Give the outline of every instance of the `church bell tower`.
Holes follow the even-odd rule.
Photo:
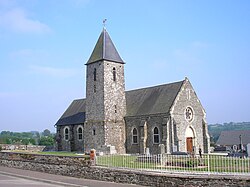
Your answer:
[[[124,63],[117,51],[109,35],[104,27],[95,46],[95,47],[89,59],[86,64],[87,69],[86,76],[86,120],[84,125],[85,133],[84,131],[85,139],[84,146],[87,151],[93,148],[99,151],[105,151],[106,147],[112,146],[119,153],[125,153],[125,126],[124,117],[126,114],[125,83],[124,78]]]

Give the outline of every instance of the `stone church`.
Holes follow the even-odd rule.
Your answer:
[[[91,148],[101,152],[118,153],[137,153],[144,154],[146,151],[152,154],[165,153],[171,153],[176,151],[197,153],[200,147],[204,153],[209,151],[209,138],[205,111],[200,102],[188,78],[180,81],[162,85],[127,91],[125,89],[124,69],[125,63],[120,56],[108,33],[104,27],[100,35],[98,40],[90,57],[86,64],[86,98],[74,100],[69,106],[60,118],[55,125],[57,133],[56,138],[58,151],[80,151],[89,152]]]

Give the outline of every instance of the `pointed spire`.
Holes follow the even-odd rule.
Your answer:
[[[93,51],[89,59],[86,64],[86,65],[102,60],[106,60],[124,64],[124,62],[121,58],[112,41],[104,26],[102,33],[101,33]]]

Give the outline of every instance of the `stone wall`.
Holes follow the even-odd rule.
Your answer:
[[[111,182],[136,184],[140,185],[149,186],[159,187],[186,186],[211,186],[215,187],[228,186],[250,186],[250,176],[230,176],[208,175],[197,175],[193,176],[189,175],[176,175],[164,173],[158,173],[135,171],[131,171],[123,169],[113,169],[101,167],[93,166],[89,166],[89,160],[82,157],[69,157],[41,155],[24,154],[16,153],[0,153],[0,165],[4,166],[37,171],[68,176],[79,177],[97,180],[107,181]]]
[[[126,147],[127,153],[134,154],[138,153],[143,154],[145,153],[145,148],[149,148],[150,155],[151,154],[160,154],[160,150],[159,146],[165,143],[164,141],[163,143],[164,137],[165,136],[169,136],[166,134],[170,132],[167,132],[163,133],[164,131],[162,122],[163,124],[164,115],[149,115],[148,116],[143,118],[144,117],[138,116],[140,117],[125,117],[126,123]],[[156,126],[159,130],[159,143],[155,143],[153,140],[153,131]],[[138,133],[138,143],[133,143],[132,136],[133,138],[132,132],[134,128],[136,128]]]
[[[193,142],[194,150],[197,154],[198,152],[199,147],[201,148],[203,152],[209,150],[209,148],[208,139],[209,139],[207,130],[207,124],[204,124],[206,114],[193,88],[191,84],[188,79],[186,79],[182,88],[176,99],[174,104],[171,110],[171,116],[174,121],[174,127],[176,132],[175,136],[174,143],[177,147],[177,150],[180,151],[187,152],[186,131],[187,133],[188,129],[192,129],[193,133]],[[185,109],[187,108],[191,108],[193,112],[193,117],[191,121],[186,120],[185,113]]]
[[[76,124],[74,125],[63,125],[57,126],[57,150],[60,151],[75,151],[84,152],[84,125],[82,124]],[[64,134],[65,128],[68,128],[69,130],[69,136],[68,140],[65,140]],[[82,128],[83,132],[82,133],[82,139],[79,140],[78,135],[78,128]]]
[[[125,85],[124,78],[124,65],[119,63],[104,60],[104,61],[95,62],[87,65],[87,69],[86,102],[86,120],[84,125],[85,131],[84,137],[85,151],[87,151],[92,148],[96,149],[98,151],[100,146],[105,146],[110,145],[115,146],[118,153],[125,153],[125,128],[124,117],[126,113]]]
[[[43,151],[46,146],[30,145],[22,145],[6,144],[0,144],[0,145],[2,148],[2,150],[25,150],[37,152],[39,151]]]
[[[78,165],[81,167],[87,167],[90,163],[88,158],[80,156],[73,156],[75,157],[65,156],[48,155],[32,154],[25,153],[5,152],[0,152],[0,157],[1,161],[14,161],[23,162],[36,163],[43,164],[62,165],[69,165],[67,166],[74,165]]]
[[[87,121],[89,122],[85,122],[84,127],[84,150],[85,152],[89,152],[91,149],[95,149],[99,151],[101,146],[104,145],[105,145],[105,129],[104,122],[102,121]]]

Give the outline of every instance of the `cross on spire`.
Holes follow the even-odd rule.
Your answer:
[[[103,22],[103,26],[105,29],[107,19],[104,19]]]

